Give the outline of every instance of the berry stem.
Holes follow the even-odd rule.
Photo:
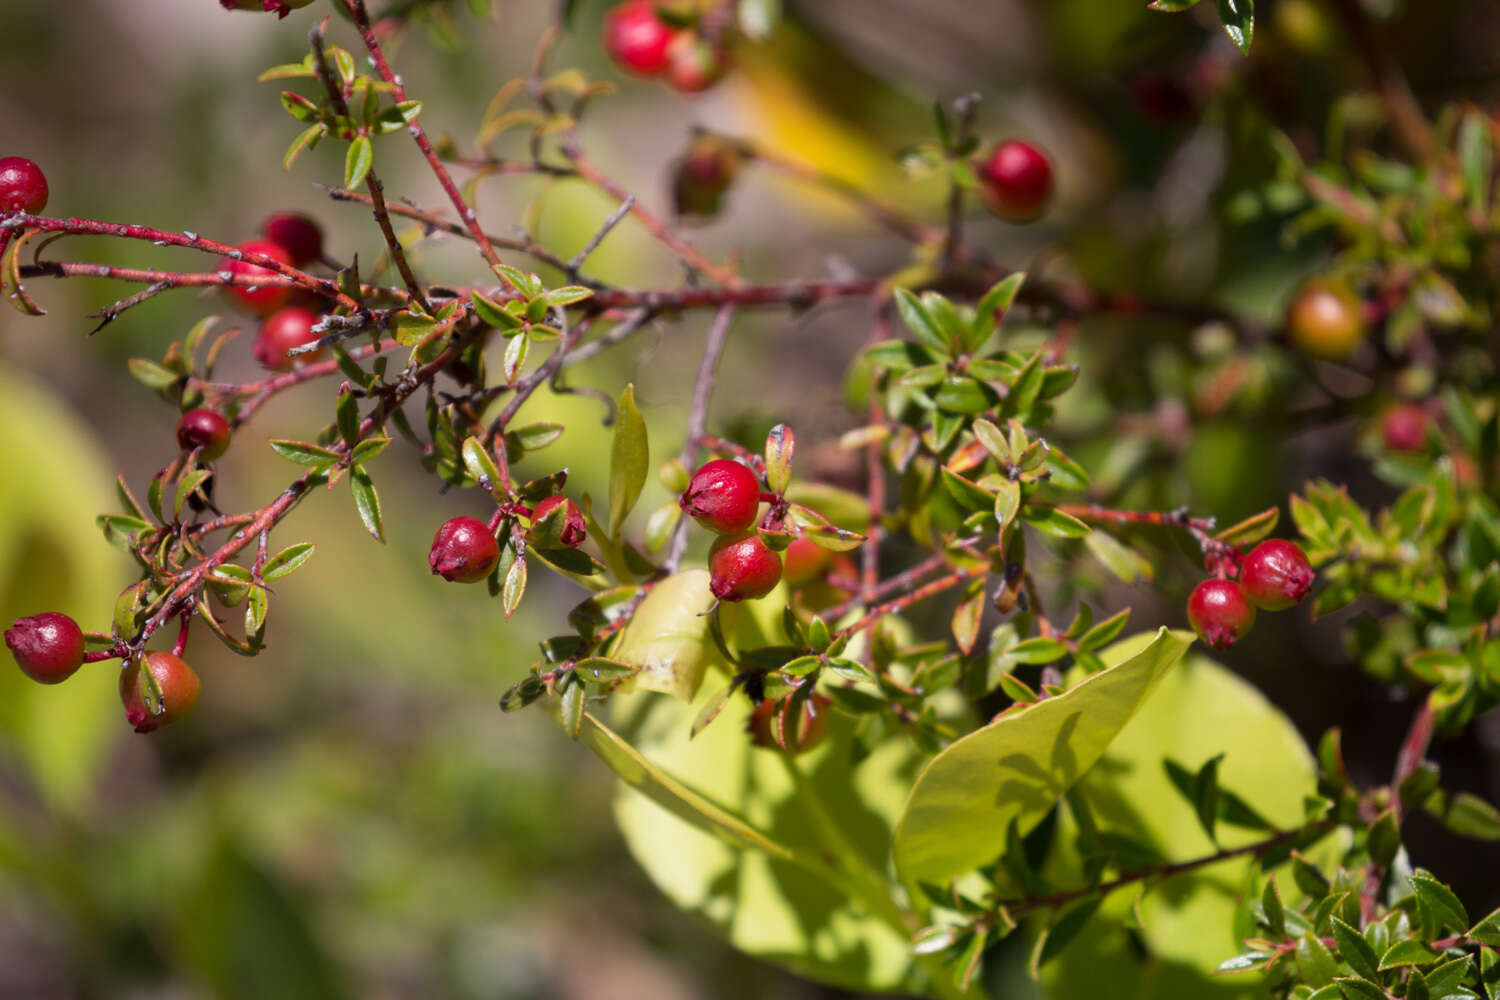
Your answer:
[[[735,311],[735,306],[727,304],[719,307],[709,327],[699,368],[695,381],[685,441],[679,459],[684,469],[692,469],[696,466],[699,440],[705,433],[710,399],[716,378],[717,367],[721,358]],[[675,573],[680,566],[688,544],[687,518],[678,520],[663,567],[668,575]]]

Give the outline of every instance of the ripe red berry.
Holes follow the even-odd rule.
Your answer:
[[[792,713],[792,697],[779,700],[764,700],[753,709],[746,726],[752,745],[765,748],[780,748],[791,754],[797,754],[816,746],[826,735],[828,711],[833,701],[820,693],[815,692],[805,699],[800,699],[800,711]]]
[[[186,662],[171,652],[152,651],[126,665],[120,676],[119,689],[127,720],[138,733],[147,733],[177,721],[189,714],[198,702],[201,686],[198,676]]]
[[[1190,624],[1210,646],[1216,648],[1227,648],[1244,635],[1254,623],[1255,611],[1238,585],[1232,581],[1214,578],[1201,582],[1190,595],[1187,610]]]
[[[571,548],[581,545],[587,537],[587,525],[582,513],[576,504],[566,497],[554,496],[543,499],[534,507],[532,514],[532,528],[530,534],[534,540],[539,536],[538,527],[543,520],[552,517],[559,518],[561,522],[560,527],[555,526],[545,533],[550,539],[556,531],[556,543]],[[565,512],[559,515],[551,513],[559,508],[564,508]]]
[[[760,503],[760,485],[756,477],[748,468],[732,460],[718,459],[703,464],[695,473],[679,501],[680,507],[708,530],[722,534],[739,534],[754,524]]]
[[[308,6],[314,0],[219,0],[221,7],[227,10],[243,10],[259,12],[276,12],[279,18],[284,18],[293,10]]]
[[[658,75],[668,67],[667,51],[676,31],[658,16],[653,0],[628,0],[614,8],[606,15],[603,29],[605,49],[613,61],[628,72],[644,76]]]
[[[484,523],[472,517],[462,516],[447,520],[436,532],[429,555],[429,563],[432,572],[451,582],[471,583],[483,580],[494,568],[499,560],[499,547],[493,535]]]
[[[211,461],[223,455],[230,443],[231,429],[227,420],[216,411],[206,408],[197,408],[184,413],[176,428],[176,438],[179,445],[185,452],[201,448],[201,458]]]
[[[763,597],[775,588],[781,577],[782,567],[780,556],[770,549],[756,532],[738,536],[727,536],[717,539],[709,550],[710,590],[720,601],[733,602]]]
[[[834,557],[834,553],[805,537],[797,537],[783,553],[784,565],[783,575],[789,587],[798,588],[820,577],[826,572]]]
[[[728,65],[727,56],[723,48],[704,39],[693,31],[681,31],[671,42],[668,48],[666,74],[668,83],[675,89],[684,93],[698,93],[710,87],[724,75]]]
[[[4,635],[4,640],[23,672],[35,681],[45,684],[55,684],[67,679],[82,665],[85,649],[84,637],[80,628],[69,616],[54,611],[17,619]]]
[[[1363,304],[1353,289],[1346,283],[1334,280],[1314,280],[1303,287],[1289,309],[1287,320],[1287,334],[1294,345],[1310,356],[1330,360],[1342,360],[1348,358],[1365,338],[1366,326]]]
[[[262,225],[262,236],[282,247],[290,257],[293,265],[300,268],[308,263],[320,260],[323,254],[323,233],[317,222],[308,216],[300,213],[287,212],[270,215]]]
[[[19,210],[31,214],[41,213],[48,201],[49,189],[44,175],[36,163],[23,157],[0,157],[0,215]]]
[[[263,367],[273,371],[289,371],[295,362],[314,361],[322,355],[321,349],[292,357],[287,356],[290,350],[317,340],[322,336],[313,329],[319,318],[310,310],[296,306],[289,306],[273,313],[262,322],[252,349],[252,355]]]
[[[1052,164],[1037,147],[1021,140],[1008,140],[998,145],[979,170],[981,196],[991,212],[1011,223],[1022,224],[1034,221],[1042,215],[1051,200],[1053,181]]]
[[[1387,410],[1382,420],[1382,438],[1387,449],[1400,452],[1419,452],[1425,448],[1431,417],[1425,408],[1415,403],[1401,403]]]
[[[1305,554],[1295,543],[1282,539],[1268,539],[1255,547],[1243,560],[1239,577],[1239,587],[1248,601],[1263,610],[1277,611],[1292,607],[1303,600],[1311,589],[1316,576]]]
[[[284,305],[290,297],[292,291],[289,287],[244,285],[231,285],[226,287],[230,295],[248,309],[261,315],[267,315]],[[242,259],[227,257],[221,259],[219,270],[237,278],[243,278],[253,281],[278,277],[277,272]],[[278,244],[263,238],[256,238],[240,244],[237,249],[242,252],[259,254],[273,259],[291,267],[291,256]]]

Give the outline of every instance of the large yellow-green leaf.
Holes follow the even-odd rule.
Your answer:
[[[1100,825],[1148,844],[1172,862],[1210,855],[1217,849],[1204,832],[1191,805],[1173,787],[1161,763],[1166,756],[1193,770],[1215,755],[1225,754],[1218,771],[1221,786],[1235,793],[1276,828],[1290,829],[1303,823],[1303,797],[1315,792],[1314,761],[1292,723],[1249,683],[1204,655],[1188,656],[1117,737],[1096,766],[1078,786]],[[1180,970],[1205,975],[1241,948],[1234,937],[1234,913],[1250,863],[1238,858],[1174,879],[1147,893],[1138,908],[1145,925],[1142,935],[1153,955]],[[1221,847],[1234,847],[1266,835],[1222,823],[1215,830]],[[1100,913],[1125,920],[1134,894],[1124,892]],[[1138,636],[1111,647],[1110,655],[1126,655],[1141,647]],[[1254,978],[1234,977],[1239,989],[1252,996],[1257,987]],[[1076,969],[1055,971],[1059,982],[1077,980]],[[1289,878],[1278,879],[1284,893],[1293,892]],[[1085,994],[1067,990],[1057,995],[1071,997]],[[1063,881],[1069,875],[1048,872]]]
[[[106,630],[116,595],[127,581],[128,560],[106,543],[94,524],[97,513],[118,510],[105,462],[86,429],[47,389],[13,374],[0,374],[0,454],[11,473],[0,480],[0,628],[18,616],[56,610],[74,616],[85,629]],[[54,808],[82,808],[110,743],[128,734],[117,700],[117,661],[86,665],[71,680],[56,686],[39,686],[22,675],[7,652],[0,652],[0,737],[24,762],[39,790]],[[169,418],[163,415],[163,433],[169,440]]]
[[[1140,707],[1160,679],[1182,658],[1193,638],[1188,634],[1161,629],[1138,653],[1081,681],[1064,693],[1002,717],[953,743],[926,765],[913,789],[897,828],[893,848],[897,870],[907,883],[927,882],[940,885],[996,859],[1005,845],[1008,826],[1015,821],[1023,833],[1035,825],[1094,763]]]
[[[915,768],[911,753],[901,741],[892,741],[856,765],[851,765],[849,724],[839,716],[831,719],[829,737],[821,747],[791,760],[806,778],[801,794],[781,751],[752,748],[744,731],[749,701],[736,695],[713,724],[690,741],[689,733],[698,709],[717,691],[717,678],[692,706],[664,697],[618,698],[620,734],[637,748],[639,758],[715,808],[698,810],[703,819],[684,820],[683,802],[662,806],[662,782],[647,776],[621,786],[615,806],[617,820],[633,855],[661,890],[680,906],[709,920],[734,946],[809,977],[853,990],[917,989],[906,929],[896,931],[889,912],[875,913],[847,887],[848,874],[822,878],[815,874],[837,851],[817,822],[817,812],[829,819],[857,867],[882,882],[888,869],[890,833]],[[716,817],[717,808],[739,817],[777,845],[775,851],[744,848],[754,840]],[[634,789],[646,781],[649,795]]]
[[[671,694],[684,701],[691,701],[698,692],[707,665],[720,659],[709,632],[710,620],[708,613],[716,602],[709,588],[710,575],[706,570],[695,569],[678,573],[659,582],[645,598],[626,627],[612,654],[613,658],[639,668],[639,672],[622,686],[623,691],[653,691]]]

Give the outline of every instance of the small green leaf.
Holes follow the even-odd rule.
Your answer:
[[[364,182],[373,164],[373,152],[370,140],[367,136],[358,136],[351,143],[346,155],[344,185],[345,189],[354,189]]]
[[[1090,526],[1076,517],[1054,507],[1035,504],[1028,504],[1021,509],[1021,518],[1047,534],[1063,538],[1082,538],[1089,535],[1091,531]]]
[[[1448,928],[1461,933],[1469,926],[1468,916],[1461,902],[1452,889],[1438,880],[1429,872],[1419,869],[1408,878],[1420,902],[1431,911],[1440,928]]]
[[[465,466],[478,482],[493,493],[502,492],[499,470],[490,454],[477,437],[471,435],[465,438],[462,445],[462,455]]]
[[[380,503],[373,481],[362,466],[354,466],[350,472],[351,487],[359,515],[366,528],[377,541],[384,542],[382,517]]]
[[[563,286],[549,291],[543,297],[547,305],[555,307],[571,305],[591,297],[594,293],[591,289],[580,286]]]
[[[1367,849],[1374,863],[1383,868],[1389,866],[1395,858],[1401,844],[1399,825],[1392,811],[1388,809],[1379,816],[1368,832]]]
[[[325,127],[321,122],[310,126],[299,134],[288,147],[283,156],[282,162],[284,170],[290,170],[294,162],[302,152],[316,147],[325,134]]]
[[[307,442],[281,439],[270,439],[269,444],[277,454],[297,464],[316,469],[325,469],[341,459],[340,453],[331,449]]]
[[[1418,939],[1407,939],[1398,942],[1390,947],[1381,957],[1378,968],[1381,972],[1407,965],[1420,965],[1436,961],[1439,956]]]
[[[645,422],[636,405],[633,384],[628,384],[622,392],[619,401],[616,424],[611,447],[609,495],[610,499],[609,534],[611,538],[618,538],[626,517],[634,506],[644,485],[649,469],[649,446]]]
[[[765,445],[766,478],[770,492],[780,495],[785,491],[791,480],[791,465],[795,447],[795,438],[791,430],[784,424],[776,424],[768,433]]]
[[[528,581],[527,559],[524,555],[514,560],[506,573],[501,592],[502,607],[506,620],[510,619],[518,607],[524,593]]]
[[[141,358],[132,358],[127,360],[127,367],[131,375],[144,385],[153,390],[162,390],[178,382],[181,376],[154,362]]]
[[[1253,0],[1216,0],[1218,10],[1226,32],[1234,43],[1245,53],[1249,52],[1253,40],[1254,18]]]
[[[571,739],[578,739],[582,724],[584,699],[584,684],[575,681],[562,692],[560,707],[560,721]]]
[[[262,572],[262,579],[269,583],[289,575],[303,565],[311,556],[315,549],[314,543],[304,542],[289,546],[267,560]]]
[[[1379,958],[1374,949],[1357,929],[1336,916],[1331,918],[1333,936],[1337,944],[1341,958],[1358,976],[1375,982],[1379,981]]]
[[[1337,967],[1334,958],[1318,936],[1310,932],[1303,935],[1298,941],[1295,954],[1297,967],[1303,981],[1310,986],[1321,988],[1332,983]]]
[[[895,300],[900,314],[907,327],[920,342],[943,357],[951,356],[952,347],[918,298],[905,288],[895,290]]]

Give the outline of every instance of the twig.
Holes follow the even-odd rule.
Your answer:
[[[735,312],[733,304],[720,307],[710,325],[694,388],[686,437],[680,456],[680,462],[690,473],[696,464],[697,438],[706,432],[707,413],[717,369],[727,338],[727,334]],[[679,519],[663,568],[669,574],[676,572],[686,551],[688,540],[685,521]]]
[[[606,220],[580,251],[567,263],[566,270],[570,277],[576,279],[583,263],[598,247],[607,236],[632,209],[637,202],[633,194],[626,198]]]

